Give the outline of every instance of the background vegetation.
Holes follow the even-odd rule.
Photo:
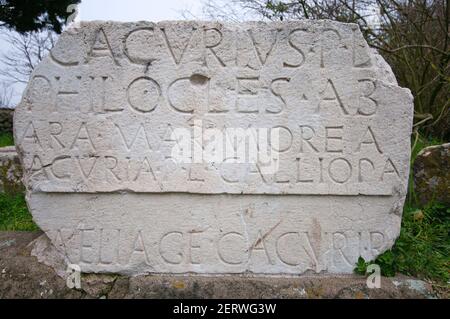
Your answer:
[[[45,30],[53,31],[57,33],[61,33],[67,18],[72,13],[66,9],[71,4],[78,4],[82,0],[2,0],[0,8],[0,26],[15,30],[21,33]]]
[[[10,146],[14,145],[14,141],[13,134],[11,133],[0,133],[0,147]]]
[[[25,199],[24,193],[18,193],[14,194],[8,193],[0,193],[0,230],[5,231],[34,231],[39,229],[33,221],[31,215],[28,210]]]

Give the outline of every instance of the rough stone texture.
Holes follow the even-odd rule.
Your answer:
[[[450,143],[440,145],[427,147],[418,154],[414,162],[414,187],[415,193],[420,202],[424,204],[434,201],[438,201],[442,203],[450,204]]]
[[[21,181],[23,173],[19,158],[14,146],[9,146],[0,148],[0,192],[12,193],[16,193],[20,191],[23,191],[24,187]]]
[[[375,298],[448,298],[448,289],[439,293],[434,290],[432,285],[423,281],[404,276],[398,276],[390,278],[382,277],[380,289],[369,289],[366,285],[366,277],[354,275],[307,275],[299,277],[257,277],[236,275],[232,276],[199,276],[187,275],[183,276],[153,275],[131,277],[115,275],[94,274],[82,275],[81,280],[81,289],[76,290],[70,289],[65,285],[66,281],[55,273],[52,268],[38,262],[35,257],[30,256],[30,251],[35,245],[41,233],[35,232],[0,232],[0,298],[35,298],[39,299],[56,298],[199,298],[342,298],[362,299]]]
[[[11,109],[0,108],[0,133],[10,133],[10,135],[13,131],[13,117],[14,111],[15,110]]]
[[[411,127],[413,106],[411,92],[398,86],[390,68],[376,52],[369,49],[356,25],[322,21],[226,24],[207,22],[116,23],[110,22],[85,23],[63,34],[50,54],[35,70],[15,117],[15,137],[24,168],[28,203],[36,222],[70,263],[79,264],[84,272],[111,272],[125,274],[164,273],[249,274],[351,273],[359,255],[369,260],[391,247],[399,232],[409,170]],[[258,150],[270,150],[268,157],[243,163],[239,146],[250,147],[252,138],[257,139]],[[218,152],[222,141],[230,152],[237,143],[237,151],[220,158],[207,158],[202,151]],[[242,135],[224,140],[209,138],[212,132],[227,132],[240,128]],[[187,147],[177,134],[183,129],[193,135],[193,153],[185,153]],[[263,129],[269,129],[270,143],[263,144]]]

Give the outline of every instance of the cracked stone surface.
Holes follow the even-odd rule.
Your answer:
[[[324,21],[224,23],[188,21],[127,23],[103,22],[84,23],[65,32],[49,55],[36,68],[14,118],[15,140],[23,168],[28,204],[35,220],[59,252],[64,263],[78,264],[85,273],[117,273],[127,275],[154,273],[185,274],[350,274],[359,256],[369,260],[391,247],[399,233],[409,169],[413,100],[409,90],[399,87],[389,66],[376,51],[370,50],[356,25]],[[190,133],[187,141],[180,133]]]

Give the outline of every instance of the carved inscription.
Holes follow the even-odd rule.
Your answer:
[[[239,27],[235,32],[222,26],[195,25],[186,32],[176,32],[179,27],[160,25],[133,28],[123,34],[123,43],[115,43],[116,35],[110,34],[107,27],[98,27],[77,60],[61,58],[57,47],[47,64],[55,69],[51,77],[36,70],[29,87],[30,96],[27,111],[43,117],[18,122],[18,143],[25,149],[24,160],[29,185],[39,185],[41,191],[97,192],[127,189],[139,192],[177,191],[198,192],[323,194],[356,195],[391,195],[394,187],[406,178],[403,159],[395,157],[395,148],[385,147],[385,114],[388,104],[382,101],[387,89],[378,81],[376,72],[369,63],[359,63],[355,69],[356,54],[367,49],[355,35],[356,31],[325,26],[316,28],[287,24],[283,27],[265,26],[262,35],[254,25]],[[262,149],[262,128],[269,132],[279,134],[276,141],[268,141],[270,153],[265,161],[259,152],[252,161],[243,159],[236,153],[251,153],[251,139],[256,137],[256,149]],[[36,93],[37,88],[45,88],[45,94]],[[263,167],[268,163],[272,165],[269,172]],[[130,76],[121,76],[129,70]]]
[[[321,247],[322,251],[315,251],[313,245],[310,233],[305,230],[280,233],[275,236],[266,236],[261,230],[257,232],[253,242],[245,233],[231,231],[212,238],[213,244],[209,246],[204,245],[204,240],[211,236],[202,231],[184,231],[174,230],[161,234],[156,242],[149,243],[149,236],[140,229],[136,230],[124,245],[123,229],[85,228],[74,229],[62,228],[49,233],[62,248],[68,245],[75,245],[77,254],[70,256],[70,262],[82,265],[128,267],[137,262],[142,262],[149,266],[159,263],[169,266],[181,265],[185,266],[205,264],[204,256],[212,251],[217,262],[226,267],[247,266],[257,259],[264,259],[265,263],[272,265],[281,264],[287,267],[305,266],[318,273],[334,267],[336,258],[349,267],[353,267],[354,252],[348,252],[350,246],[354,245],[359,248],[358,254],[368,256],[377,255],[385,244],[385,235],[380,231],[366,231],[362,232],[342,231],[327,232],[321,233],[327,246]],[[293,255],[293,245],[297,247]]]
[[[275,272],[284,273],[295,273],[309,270],[316,273],[327,272],[352,271],[359,255],[369,260],[391,245],[391,236],[384,226],[385,222],[395,220],[395,215],[384,216],[377,212],[383,199],[371,197],[370,203],[352,203],[345,197],[334,198],[336,205],[332,207],[319,198],[310,200],[314,208],[297,207],[299,199],[294,198],[245,196],[226,205],[226,209],[217,214],[210,213],[218,210],[226,196],[218,195],[202,201],[201,195],[184,195],[172,197],[161,194],[146,195],[132,194],[124,195],[116,194],[96,201],[97,208],[111,221],[117,218],[116,212],[102,210],[104,204],[117,205],[124,200],[131,203],[133,211],[129,213],[136,222],[109,223],[99,224],[95,213],[87,209],[98,195],[77,195],[69,199],[66,195],[38,194],[30,200],[36,208],[36,216],[57,248],[64,252],[71,263],[80,265],[82,269],[115,270],[145,269],[155,272],[195,271],[200,269],[205,272],[238,272],[251,271],[257,273]],[[81,209],[89,216],[74,225],[70,219],[55,223],[41,219],[47,214],[46,210],[60,207],[63,200],[71,204],[60,209],[58,213],[67,216],[73,215],[76,210]],[[369,216],[374,220],[370,226],[356,224],[350,229],[347,224],[338,225],[334,223],[339,218],[350,220]],[[354,217],[349,212],[360,205],[364,208],[359,217]],[[50,199],[52,204],[41,206],[42,198]],[[178,205],[186,206],[186,210],[177,212]],[[80,196],[87,196],[84,202],[79,201]],[[315,210],[320,210],[320,214],[316,214]],[[342,210],[345,205],[347,211]]]

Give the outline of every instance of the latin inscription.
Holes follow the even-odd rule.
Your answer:
[[[117,46],[106,28],[100,27],[86,48],[85,57],[67,60],[53,53],[50,58],[57,67],[55,76],[35,74],[31,81],[29,112],[45,112],[46,120],[19,122],[18,139],[23,148],[29,150],[24,159],[29,181],[39,185],[41,191],[62,191],[91,192],[130,189],[139,192],[169,191],[250,193],[345,194],[390,195],[394,184],[402,180],[406,174],[397,159],[384,149],[383,132],[377,124],[382,118],[380,97],[383,91],[378,84],[370,62],[342,67],[342,59],[355,60],[355,54],[366,49],[355,39],[354,30],[340,31],[327,27],[315,29],[291,27],[268,29],[265,38],[251,28],[241,29],[234,33],[219,27],[196,27],[181,37],[168,26],[131,29]],[[268,173],[264,172],[264,159],[258,154],[254,161],[246,161],[238,156],[252,151],[247,140],[257,130],[263,127],[270,132],[276,129],[279,134],[277,145],[268,141],[272,165],[277,166]],[[173,132],[184,128],[195,142],[180,146],[180,137]],[[132,77],[121,77],[119,70],[136,69]],[[343,81],[332,75],[337,67],[348,78]],[[216,153],[214,160],[206,160],[205,149]],[[241,144],[230,142],[231,130]],[[174,154],[174,148],[183,154],[181,162]],[[261,148],[259,132],[255,147]],[[38,88],[45,89],[45,94],[35,93]],[[195,127],[200,127],[200,135],[195,136]],[[244,185],[255,185],[250,192]],[[111,70],[98,68],[102,63]],[[157,72],[166,67],[165,73]],[[218,132],[213,138],[212,130]]]

